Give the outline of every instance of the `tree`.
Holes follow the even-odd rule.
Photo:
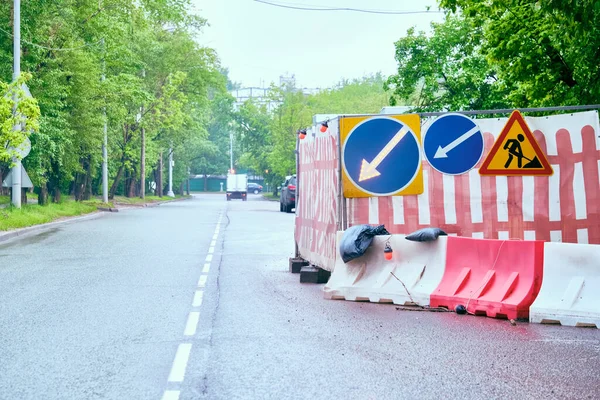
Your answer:
[[[487,2],[471,0],[441,0],[440,5],[464,16],[473,29],[480,30],[482,37],[482,53],[497,72],[498,81],[510,83],[508,99],[515,107],[597,104],[600,99],[600,71],[597,67],[600,51],[600,4],[593,0],[572,1],[568,0],[551,0],[543,2],[532,0],[494,0]]]
[[[482,42],[482,28],[474,28],[468,20],[459,16],[447,16],[443,23],[432,23],[432,32],[430,36],[422,32],[416,33],[413,27],[407,31],[407,35],[396,42],[396,59],[398,63],[398,73],[389,77],[386,82],[386,88],[392,91],[390,102],[394,106],[400,99],[407,99],[419,111],[465,110],[499,108],[509,106],[504,97],[507,93],[506,85],[499,82],[496,71],[481,52]]]
[[[271,111],[249,99],[236,114],[237,137],[240,143],[242,155],[239,161],[241,165],[261,173],[266,172],[267,182],[275,186],[283,181],[285,176],[295,173],[295,150],[298,130],[312,125],[312,117],[316,114],[335,114],[378,113],[387,103],[387,95],[383,87],[384,79],[380,73],[351,81],[342,81],[337,87],[311,95],[307,95],[291,85],[272,86],[269,95],[270,103],[278,105]]]
[[[188,12],[190,0],[143,0],[136,2],[129,0],[83,0],[75,2],[64,0],[41,0],[22,4],[22,70],[31,72],[32,77],[28,83],[40,109],[39,129],[31,134],[32,151],[24,162],[33,181],[40,193],[40,202],[44,203],[48,192],[52,193],[53,201],[60,201],[61,193],[68,192],[78,199],[88,198],[100,188],[101,149],[105,110],[108,123],[111,194],[136,195],[148,174],[141,171],[141,160],[145,154],[154,165],[154,172],[161,172],[159,155],[171,147],[183,154],[204,146],[208,135],[207,129],[211,108],[211,97],[226,90],[226,81],[221,74],[222,68],[214,51],[198,45],[195,38],[206,21]],[[0,36],[0,80],[11,80],[12,41],[9,35]],[[11,2],[0,3],[0,25],[10,26]],[[142,127],[149,138],[142,146]],[[106,74],[106,80],[101,81],[102,74]]]
[[[10,84],[0,81],[0,121],[3,121],[0,125],[0,165],[0,183],[4,179],[12,165],[12,160],[21,158],[16,149],[20,148],[28,137],[30,132],[39,130],[39,117],[40,113],[39,108],[35,99],[26,97],[22,87],[31,76],[26,74],[20,76],[17,81]],[[21,129],[14,129],[17,125]]]

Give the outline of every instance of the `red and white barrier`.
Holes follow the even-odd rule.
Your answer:
[[[442,174],[431,167],[425,158],[423,162],[425,191],[422,195],[414,196],[349,199],[349,226],[361,224],[384,224],[390,233],[407,234],[422,228],[432,226],[439,227],[450,234],[466,237],[493,239],[516,239],[589,244],[600,244],[600,131],[597,111],[543,117],[529,117],[525,118],[541,148],[546,153],[555,173],[549,177],[480,176],[478,170],[508,118],[492,119],[477,119],[478,123],[484,133],[485,151],[479,165],[468,173],[454,176]]]
[[[430,305],[430,296],[441,280],[444,272],[447,237],[441,236],[435,242],[420,243],[406,240],[404,235],[393,235],[391,236],[376,236],[364,255],[347,263],[343,262],[338,250],[335,267],[329,281],[324,288],[325,297],[329,299],[343,299],[353,301],[368,301],[382,303],[392,303],[400,305],[414,304],[424,306]],[[384,248],[388,239],[393,251],[393,257],[389,261],[384,258]],[[339,232],[337,236],[337,250],[344,232]]]
[[[448,237],[445,271],[442,281],[431,296],[431,307],[445,307],[452,310],[459,305],[465,306],[468,312],[491,317],[503,317],[512,319],[529,317],[529,308],[539,292],[542,281],[543,267],[543,241],[522,241],[478,239],[459,237]]]
[[[326,132],[322,132],[318,129],[313,129],[304,139],[299,141],[299,162],[297,166],[298,183],[295,226],[295,240],[298,246],[299,256],[320,268],[331,271],[335,263],[335,248],[336,232],[340,229],[339,202],[339,156],[337,143],[338,121],[334,120],[329,123],[329,128]]]
[[[440,236],[437,241],[423,243],[407,241],[404,235],[376,236],[364,255],[347,263],[343,262],[339,253],[339,244],[344,232],[337,232],[335,269],[324,289],[324,298],[331,299],[439,307],[445,307],[452,310],[458,305],[464,305],[469,313],[499,318],[528,318],[535,323],[558,323],[569,326],[600,326],[600,246],[532,241],[495,240]],[[384,254],[386,242],[393,248],[392,260],[386,260]]]
[[[584,245],[560,243],[546,243],[544,249],[544,277],[540,292],[530,309],[530,322],[539,323],[558,323],[569,326],[594,326],[600,329],[600,245]]]

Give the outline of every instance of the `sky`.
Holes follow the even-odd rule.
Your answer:
[[[394,42],[405,35],[408,28],[415,26],[417,30],[430,31],[430,22],[442,22],[443,14],[437,13],[400,15],[363,13],[344,11],[307,11],[281,8],[261,3],[254,0],[193,0],[193,12],[207,19],[209,24],[197,41],[202,45],[216,49],[223,66],[229,69],[229,76],[232,81],[241,83],[243,87],[267,87],[272,82],[279,83],[279,76],[294,74],[298,87],[315,88],[332,87],[343,79],[352,79],[379,72],[386,76],[395,73],[397,66],[394,56]],[[401,11],[424,11],[429,5],[434,12],[438,10],[436,0],[266,0],[274,3],[305,7],[335,7]]]

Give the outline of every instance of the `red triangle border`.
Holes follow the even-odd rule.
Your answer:
[[[548,176],[553,174],[553,170],[546,156],[539,146],[526,122],[521,114],[518,110],[514,110],[494,144],[479,169],[479,175],[508,176]],[[519,170],[489,169],[489,165],[494,157],[497,153],[501,145],[516,121],[523,130],[526,137],[529,141],[542,165],[544,169],[534,170],[523,169]]]

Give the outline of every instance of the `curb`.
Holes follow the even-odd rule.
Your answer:
[[[110,209],[107,208],[102,211],[109,211],[118,212],[120,209],[139,208],[155,207],[163,204],[180,201],[189,200],[194,197],[174,199],[169,200],[140,204],[115,203],[115,208]],[[116,208],[117,206],[120,208]]]
[[[263,195],[261,196],[264,200],[274,202],[279,202],[280,200],[278,199],[270,198]]]
[[[0,233],[0,242],[2,242],[18,237],[27,235],[31,233],[41,232],[46,231],[55,227],[75,222],[80,222],[95,219],[105,215],[104,212],[96,211],[89,214],[81,216],[75,217],[67,217],[67,219],[47,223],[24,228],[22,228],[10,231],[4,233]]]
[[[86,220],[90,220],[98,218],[102,216],[107,212],[118,212],[122,209],[133,208],[155,207],[161,204],[177,201],[188,200],[193,197],[185,198],[175,199],[141,205],[134,205],[117,208],[97,207],[98,210],[85,215],[76,217],[66,217],[66,219],[28,227],[13,230],[2,233],[0,231],[0,243],[18,237],[34,233],[46,231],[55,227],[75,222],[81,222]]]

